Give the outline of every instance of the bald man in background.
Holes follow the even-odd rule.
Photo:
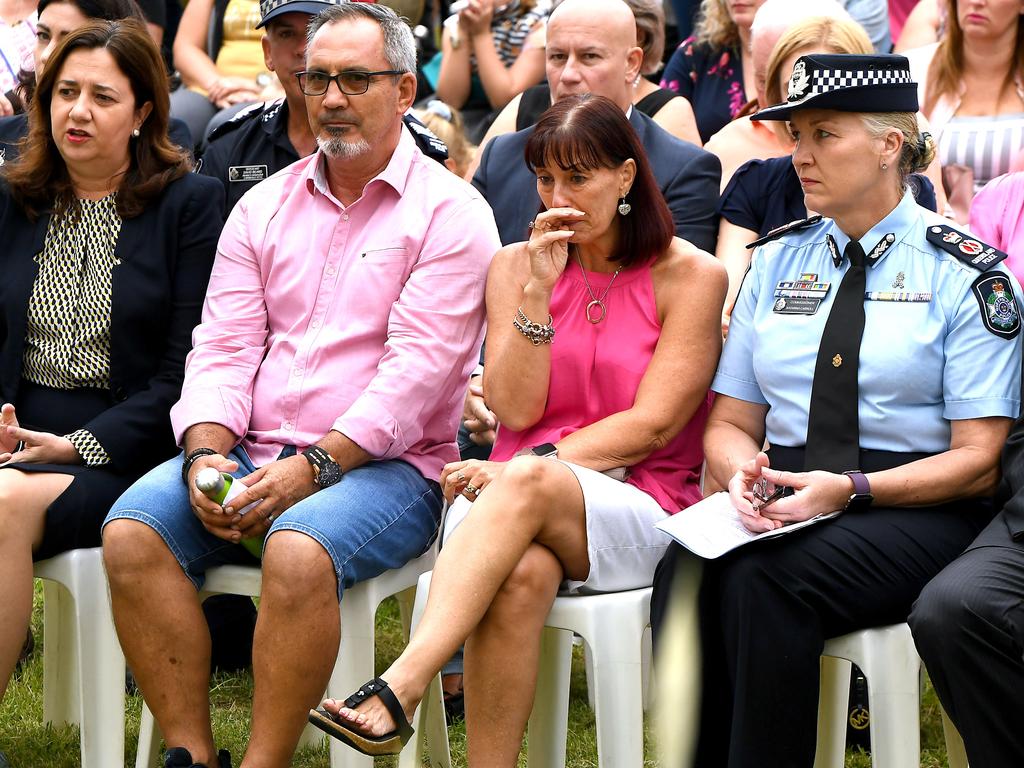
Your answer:
[[[550,16],[547,29],[546,70],[553,101],[575,94],[589,92],[609,98],[623,109],[644,147],[658,183],[674,218],[676,235],[713,254],[717,231],[716,206],[719,192],[720,164],[714,156],[669,134],[631,105],[632,84],[639,75],[644,53],[636,44],[636,23],[630,8],[621,0],[564,0]],[[473,181],[492,207],[503,245],[528,239],[528,225],[540,208],[535,178],[523,159],[524,149],[533,127],[494,138],[485,148]]]

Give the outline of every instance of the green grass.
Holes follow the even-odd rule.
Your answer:
[[[33,627],[37,640],[36,652],[21,673],[11,684],[0,708],[0,749],[6,753],[13,768],[76,768],[80,765],[78,732],[76,727],[51,728],[42,724],[42,631],[41,590],[37,582]],[[252,683],[251,674],[218,674],[210,684],[215,738],[219,747],[230,749],[237,766],[244,751],[248,736]],[[595,719],[586,702],[586,687],[580,649],[576,649],[572,676],[566,766],[573,768],[596,768]],[[922,768],[940,768],[946,765],[938,703],[929,684],[922,705]],[[396,603],[391,599],[385,603],[378,616],[377,669],[382,671],[401,650],[401,627]],[[134,764],[141,706],[140,696],[130,696],[127,701],[126,766]],[[329,764],[326,747],[299,751],[291,764],[297,768],[326,768]],[[465,767],[465,731],[461,724],[449,730],[454,767]],[[850,752],[846,761],[847,768],[871,768],[870,755]],[[653,748],[648,739],[645,748],[645,766],[656,766]],[[393,768],[398,760],[377,759],[376,768]],[[525,766],[525,749],[520,758],[520,766]]]

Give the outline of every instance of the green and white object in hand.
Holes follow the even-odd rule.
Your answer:
[[[224,507],[234,498],[247,489],[246,485],[229,474],[220,471],[213,467],[205,467],[197,473],[195,481],[196,487],[211,500]],[[262,557],[264,536],[250,538],[243,538],[241,544],[256,557]],[[253,502],[237,512],[243,516],[259,502]]]

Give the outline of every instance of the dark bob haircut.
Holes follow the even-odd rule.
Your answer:
[[[564,170],[617,169],[630,158],[636,162],[636,174],[632,187],[626,196],[633,210],[619,219],[619,240],[616,251],[609,259],[626,267],[655,260],[667,251],[675,234],[674,221],[652,172],[639,138],[620,108],[607,98],[590,94],[582,94],[561,99],[544,112],[537,123],[525,149],[525,160],[531,171],[554,164]]]
[[[119,70],[130,81],[136,109],[147,102],[152,104],[151,112],[141,126],[139,137],[129,139],[128,151],[130,164],[118,188],[116,199],[117,210],[124,219],[139,215],[151,201],[160,196],[167,185],[190,171],[192,164],[188,154],[171,143],[168,137],[169,105],[168,79],[159,52],[142,22],[134,19],[90,22],[69,34],[54,51],[39,81],[36,93],[30,105],[29,133],[24,141],[21,156],[7,169],[6,180],[14,198],[30,218],[36,218],[46,211],[77,211],[77,201],[66,164],[52,138],[51,103],[56,82],[69,56],[76,51],[102,49],[109,52]]]

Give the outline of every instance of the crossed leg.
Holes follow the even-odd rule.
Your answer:
[[[431,680],[467,637],[467,704],[470,718],[479,711],[478,725],[470,725],[470,762],[482,765],[514,764],[533,697],[541,629],[561,579],[584,580],[589,571],[584,500],[576,475],[562,463],[537,457],[519,457],[509,462],[499,477],[483,491],[464,521],[445,544],[434,569],[431,588],[423,618],[405,651],[382,676],[402,704],[406,719],[410,719]],[[366,735],[381,736],[395,729],[396,723],[376,696],[351,711],[332,699],[324,702],[326,710],[350,722]],[[497,703],[487,692],[501,685],[500,712],[483,712]],[[479,683],[481,687],[475,695],[469,689]]]

